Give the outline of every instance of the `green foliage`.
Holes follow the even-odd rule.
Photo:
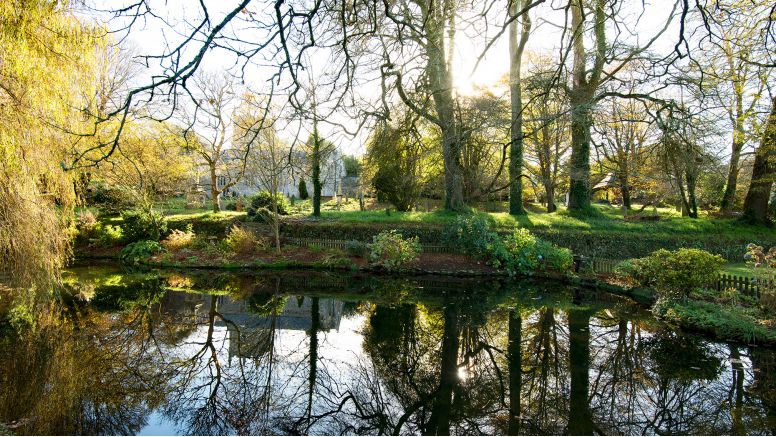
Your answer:
[[[90,185],[85,194],[85,204],[98,207],[104,213],[108,215],[114,215],[119,214],[122,210],[132,209],[135,205],[132,195],[128,190],[121,187],[117,187],[98,182]]]
[[[127,242],[135,242],[143,240],[149,240],[158,241],[167,231],[167,223],[164,217],[159,213],[154,211],[150,212],[143,210],[129,210],[121,212],[121,216],[123,221],[121,226],[124,239]]]
[[[260,219],[261,214],[263,209],[269,212],[273,212],[273,196],[277,206],[278,215],[287,215],[290,207],[286,198],[282,193],[275,193],[274,197],[270,192],[262,191],[252,197],[247,212],[248,216],[254,219]]]
[[[503,238],[497,233],[491,230],[492,220],[489,216],[479,215],[462,215],[446,225],[443,231],[443,242],[458,248],[467,254],[484,259],[492,266],[505,269],[512,274],[530,274],[544,267],[548,267],[561,272],[569,270],[573,261],[571,251],[567,249],[559,248],[550,243],[537,238],[525,228],[518,229],[513,234]]]
[[[621,263],[616,270],[622,275],[632,279],[641,285],[653,287],[660,293],[661,297],[673,298],[678,297],[686,298],[693,289],[711,287],[717,278],[724,262],[724,258],[702,250],[685,248],[672,251],[661,249],[644,258],[632,260],[628,263]]]
[[[361,172],[361,165],[359,161],[355,156],[350,155],[346,155],[342,157],[346,177],[356,177],[360,176]]]
[[[350,256],[361,258],[365,258],[369,256],[370,250],[369,245],[360,241],[356,240],[350,240],[346,242],[345,252]]]
[[[501,259],[502,265],[511,273],[529,274],[542,268],[548,267],[561,272],[569,270],[572,266],[573,258],[570,250],[558,247],[548,242],[538,239],[526,229],[522,228],[517,230],[504,240],[507,256]]]
[[[28,305],[20,304],[16,304],[8,311],[7,320],[13,332],[20,334],[26,332],[35,328],[35,317],[31,309]]]
[[[309,194],[307,188],[306,181],[302,178],[300,178],[298,189],[299,193],[299,198],[302,200],[306,200],[309,198]]]
[[[148,240],[144,240],[131,243],[124,248],[120,253],[121,260],[131,264],[137,264],[141,261],[163,251],[164,249],[158,241]]]
[[[379,265],[389,269],[400,266],[417,258],[421,251],[421,246],[417,238],[405,238],[394,229],[389,231],[384,231],[375,236],[371,245],[369,259],[373,265]]]
[[[674,323],[686,329],[712,334],[718,338],[739,341],[746,343],[776,343],[776,330],[767,328],[761,321],[762,316],[757,309],[730,305],[721,305],[711,302],[688,300],[660,300],[653,308],[653,313],[664,320]]]
[[[97,231],[94,240],[96,244],[102,247],[110,247],[121,243],[124,239],[121,227],[113,225],[100,223],[97,227]]]
[[[481,256],[493,250],[493,246],[497,243],[500,238],[498,234],[491,230],[494,223],[492,219],[486,215],[468,215],[459,215],[455,219],[444,226],[442,232],[442,240],[444,243],[457,248],[467,254],[474,256]]]

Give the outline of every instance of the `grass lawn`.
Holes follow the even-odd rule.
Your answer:
[[[683,217],[671,208],[660,208],[656,211],[662,218],[658,221],[636,221],[626,220],[619,208],[607,205],[594,204],[596,213],[592,216],[577,216],[561,207],[555,213],[545,213],[540,205],[529,205],[527,215],[520,217],[512,216],[505,212],[488,212],[499,228],[506,230],[517,227],[525,227],[531,229],[548,229],[602,232],[646,233],[655,236],[669,237],[680,235],[699,235],[708,236],[719,234],[755,240],[776,240],[776,229],[743,224],[734,219],[714,218],[705,213],[697,219]],[[359,211],[357,200],[351,199],[341,202],[339,207],[332,201],[323,204],[321,218],[325,220],[360,223],[420,223],[443,224],[454,218],[456,214],[440,210],[429,212],[397,212],[393,209],[386,214],[387,205],[368,203],[366,211]],[[296,203],[293,209],[293,215],[300,218],[311,215],[311,208],[308,201]],[[651,213],[651,208],[645,211]]]

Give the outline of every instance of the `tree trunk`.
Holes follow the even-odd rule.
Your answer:
[[[215,214],[221,211],[220,203],[220,199],[221,193],[218,187],[217,180],[216,168],[214,163],[209,166],[210,167],[211,193],[212,209]]]
[[[551,182],[547,182],[545,185],[545,190],[547,198],[547,213],[551,213],[557,210],[557,207],[554,201],[554,184]]]
[[[522,8],[522,0],[511,0],[509,8],[509,16],[514,20],[510,23],[509,32],[510,74],[511,124],[510,129],[510,156],[509,169],[510,195],[509,211],[511,215],[525,215],[522,196],[522,178],[524,136],[522,131],[523,119],[522,113],[523,109],[521,90],[521,60],[530,29],[530,23],[527,14],[523,16],[522,25],[522,36],[518,41],[518,19],[514,18]]]
[[[570,183],[568,208],[574,210],[585,210],[591,207],[590,199],[591,194],[590,185],[590,132],[592,124],[592,120],[589,100],[581,98],[572,99],[571,122],[571,156],[569,162],[569,171]]]
[[[689,217],[694,218],[698,218],[697,210],[696,187],[696,176],[692,175],[689,170],[686,172],[687,192],[688,202],[687,204]]]
[[[739,164],[741,152],[744,144],[735,140],[733,140],[732,151],[725,190],[721,202],[720,209],[724,212],[730,212],[733,208],[733,207],[737,185],[737,179],[739,171]]]
[[[439,5],[434,5],[434,1],[428,1],[424,10],[424,20],[427,24],[427,39],[426,48],[428,59],[426,68],[439,126],[442,134],[445,193],[445,209],[456,211],[463,209],[464,205],[462,177],[460,162],[461,148],[457,125],[454,112],[455,104],[453,96],[453,77],[446,56],[444,35],[449,17],[446,16]]]
[[[618,178],[621,192],[623,205],[626,209],[630,210],[632,208],[630,191],[628,183],[629,183],[628,176],[626,172],[621,172]]]
[[[752,173],[752,179],[744,203],[744,219],[751,223],[764,224],[770,223],[768,216],[768,204],[774,177],[774,170],[776,166],[772,161],[776,159],[776,96],[771,101],[771,110],[760,145],[755,154],[755,160]]]
[[[313,197],[313,215],[319,217],[321,213],[321,189],[322,191],[320,176],[321,155],[320,146],[320,139],[318,133],[317,128],[315,126],[313,136],[312,167]]]

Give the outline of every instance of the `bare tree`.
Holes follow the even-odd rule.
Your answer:
[[[251,142],[242,142],[243,150],[237,150],[232,142],[235,124],[232,113],[236,108],[238,98],[231,81],[225,74],[200,74],[193,79],[197,90],[195,105],[193,108],[184,108],[183,114],[184,132],[187,147],[206,167],[209,178],[209,187],[213,212],[219,212],[221,208],[221,197],[224,192],[238,183],[245,174],[246,156],[250,149]]]

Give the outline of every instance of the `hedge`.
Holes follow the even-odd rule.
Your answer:
[[[573,253],[590,257],[617,259],[626,259],[646,256],[658,249],[699,248],[722,256],[729,261],[740,261],[746,252],[746,245],[753,242],[764,247],[776,246],[776,236],[768,241],[750,241],[742,237],[719,235],[706,235],[700,238],[694,236],[680,235],[673,236],[642,234],[630,232],[604,232],[545,229],[530,229],[534,235],[557,246],[571,249]],[[395,229],[406,237],[418,237],[421,243],[430,244],[442,244],[442,227],[438,225],[418,224],[349,223],[333,222],[304,222],[296,221],[282,223],[281,232],[283,236],[302,238],[371,241],[373,236],[386,229]],[[512,232],[499,232],[504,236]]]

